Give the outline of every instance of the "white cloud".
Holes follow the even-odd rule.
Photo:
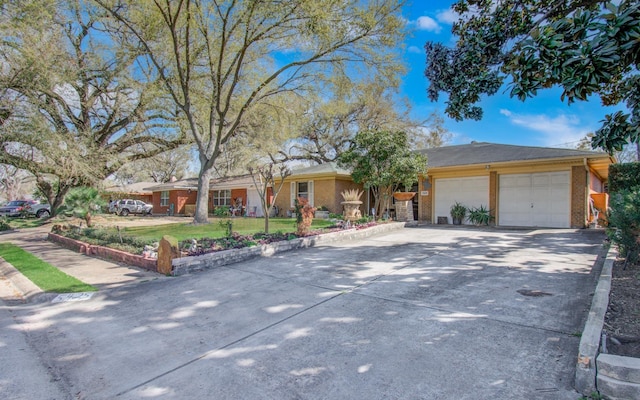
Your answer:
[[[460,19],[460,15],[454,11],[450,9],[446,10],[438,13],[436,16],[437,21],[442,22],[440,23],[452,24],[459,20]]]
[[[511,123],[542,134],[541,143],[546,146],[560,146],[564,144],[576,142],[578,141],[591,131],[588,127],[582,125],[578,116],[569,114],[560,114],[554,117],[544,114],[518,114],[506,109],[501,109],[500,113],[508,118]]]
[[[416,24],[417,28],[420,30],[431,31],[429,32],[439,33],[442,29],[440,25],[432,18],[427,16],[422,16],[417,19]]]
[[[418,54],[422,54],[423,52],[419,47],[415,46],[409,46],[407,50],[410,53]]]

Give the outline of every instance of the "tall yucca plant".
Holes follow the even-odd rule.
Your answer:
[[[88,227],[92,227],[92,216],[103,207],[106,203],[97,189],[90,187],[81,187],[71,190],[66,197],[63,205],[58,209],[58,213],[70,213],[77,217],[84,219]]]

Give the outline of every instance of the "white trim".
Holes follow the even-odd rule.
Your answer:
[[[297,194],[297,182],[294,181],[290,183],[290,206],[291,208],[295,207],[295,201]]]
[[[309,204],[312,206],[314,206],[314,181],[308,181],[308,196]]]

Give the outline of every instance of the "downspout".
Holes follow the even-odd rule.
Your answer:
[[[589,212],[590,212],[589,208],[590,200],[590,170],[588,164],[586,156],[583,160],[583,164],[586,172],[586,176],[585,195],[586,202],[583,206],[585,209],[585,217],[583,223],[584,227],[588,227]]]

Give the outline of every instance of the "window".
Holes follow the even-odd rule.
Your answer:
[[[213,203],[214,207],[217,206],[231,206],[231,190],[214,190],[213,193]]]
[[[295,198],[300,197],[305,198],[309,200],[309,204],[313,206],[314,204],[314,181],[300,181],[298,182],[291,182],[290,188],[291,192],[291,207],[295,207]]]
[[[169,204],[169,191],[162,191],[160,197],[160,206],[168,206]]]
[[[308,189],[309,185],[308,182],[298,182],[297,185],[297,196],[303,198],[307,199],[309,198],[309,194]]]

